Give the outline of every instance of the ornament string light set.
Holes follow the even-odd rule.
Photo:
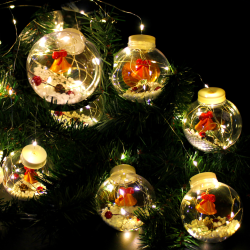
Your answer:
[[[195,238],[210,243],[220,242],[226,239],[235,233],[239,228],[241,224],[243,213],[242,203],[239,196],[234,189],[225,184],[218,182],[215,174],[211,172],[204,172],[206,173],[201,173],[194,176],[190,179],[190,190],[184,197],[182,201],[180,210],[183,223],[186,230]]]
[[[155,198],[154,190],[148,181],[141,176],[137,175],[134,167],[126,164],[122,164],[115,167],[110,172],[111,176],[101,185],[98,191],[96,196],[97,202],[97,210],[101,217],[107,224],[120,231],[133,231],[137,230],[143,224],[141,220],[139,220],[135,214],[135,212],[138,208],[142,208],[146,209],[153,206]]]
[[[27,58],[27,73],[29,81],[32,87],[39,96],[49,102],[53,101],[55,103],[63,105],[67,103],[72,104],[78,103],[88,98],[95,90],[99,83],[101,74],[101,62],[99,53],[93,44],[87,40],[81,32],[72,28],[68,28],[61,31],[54,32],[44,36],[37,42],[33,46]]]
[[[128,46],[117,54],[114,59],[114,71],[112,75],[112,82],[115,88],[122,97],[132,101],[143,102],[155,99],[160,94],[165,82],[166,82],[167,78],[171,73],[171,66],[166,58],[159,50],[155,48],[155,37],[141,34],[130,36]]]
[[[183,130],[185,135],[188,140],[192,145],[200,150],[205,152],[209,152],[226,149],[233,145],[239,137],[242,129],[242,121],[241,116],[237,108],[233,103],[226,99],[225,92],[223,89],[215,87],[201,89],[198,93],[198,100],[192,104],[190,106],[184,117],[183,122]]]
[[[40,146],[35,141],[34,143],[26,146],[23,149],[12,152],[9,156],[4,159],[2,169],[3,167],[3,184],[7,192],[21,200],[26,200],[33,197],[41,194],[46,193],[46,188],[37,178],[43,179],[43,175],[49,175],[49,170],[52,166],[51,160],[47,156],[46,150]]]
[[[27,73],[30,84],[36,93],[42,98],[49,102],[53,101],[60,105],[78,103],[89,97],[95,90],[100,81],[101,69],[101,58],[95,46],[85,38],[83,34],[77,30],[69,28],[62,30],[60,25],[60,30],[46,35],[34,44],[28,56],[27,63]],[[205,242],[214,243],[222,241],[234,234],[239,229],[242,220],[243,210],[239,195],[230,187],[218,181],[214,173],[206,172],[192,177],[190,181],[191,190],[183,197],[180,209],[182,221],[186,230],[194,237]],[[112,74],[112,82],[119,95],[126,99],[142,103],[158,97],[172,72],[171,67],[166,57],[155,47],[155,37],[141,34],[129,36],[128,46],[118,53],[114,59],[114,70]],[[240,113],[233,103],[227,100],[223,89],[213,87],[201,89],[198,93],[198,100],[190,106],[183,119],[183,131],[188,141],[195,147],[204,152],[209,152],[228,148],[234,144],[240,136],[242,125]],[[135,169],[129,165],[123,164],[113,168],[108,179],[100,187],[96,196],[98,213],[107,224],[120,231],[137,230],[144,223],[137,218],[135,211],[139,208],[144,208],[154,207],[155,196],[153,187],[142,177],[136,174]],[[49,170],[52,166],[44,149],[37,145],[28,145],[21,150],[14,152],[4,160],[1,178],[4,186],[9,193],[21,199],[26,199],[46,192],[46,187],[38,181],[37,177],[42,178],[44,174],[49,174]],[[65,113],[58,111],[52,111],[53,117],[58,120],[60,116],[67,121],[77,120],[86,122],[86,117],[82,119],[75,113]],[[141,22],[141,31],[143,27]]]

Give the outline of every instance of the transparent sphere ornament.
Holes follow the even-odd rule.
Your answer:
[[[241,116],[238,110],[234,104],[226,99],[224,90],[220,88],[211,87],[202,89],[198,93],[198,100],[190,105],[189,109],[184,116],[183,123],[183,130],[185,135],[188,140],[192,145],[200,150],[205,152],[209,152],[228,148],[234,144],[240,136],[242,128],[242,121]]]
[[[50,170],[53,165],[51,161],[47,156],[46,151],[42,147],[38,145],[33,145],[31,144],[24,147],[23,149],[12,152],[9,156],[4,159],[2,167],[3,169],[3,184],[8,193],[16,197],[21,200],[26,200],[29,198],[46,193],[46,188],[37,178],[43,179],[43,175],[50,175]]]
[[[136,210],[139,208],[143,208],[154,207],[155,194],[153,188],[148,181],[139,175],[137,175],[135,169],[129,165],[124,164],[114,167],[111,171],[111,175],[100,187],[96,195],[97,205],[98,212],[104,221],[110,226],[120,231],[133,231],[138,229],[143,223],[137,217],[134,212]]]
[[[73,111],[51,111],[51,114],[54,119],[58,122],[63,123],[65,128],[73,126],[78,127],[82,122],[83,126],[92,126],[99,122],[103,114],[103,100],[101,96],[100,97],[95,100],[95,101],[91,102],[87,105],[77,110]]]
[[[190,180],[191,189],[184,197],[182,201],[180,210],[183,223],[185,228],[189,234],[196,238],[205,242],[212,243],[220,242],[226,239],[235,233],[239,228],[241,224],[243,214],[243,210],[239,195],[238,195],[234,189],[225,184],[218,182],[215,174],[211,172],[206,172],[193,176]]]
[[[45,98],[46,101],[56,103],[61,105],[78,103],[88,98],[95,90],[99,84],[101,73],[101,61],[100,56],[95,46],[84,37],[82,33],[75,29],[70,28],[55,32],[46,35],[35,43],[29,53],[26,66],[28,79],[33,89],[41,98]]]
[[[129,37],[128,47],[120,51],[114,58],[114,70],[112,76],[112,83],[121,96],[132,101],[143,102],[155,99],[160,94],[166,80],[171,73],[171,67],[165,56],[156,48],[155,41],[155,37],[147,35],[134,35]]]

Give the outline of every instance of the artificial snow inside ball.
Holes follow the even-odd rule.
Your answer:
[[[112,75],[112,83],[120,95],[127,99],[132,101],[143,102],[155,99],[161,92],[163,86],[171,72],[171,66],[166,58],[159,50],[155,48],[155,37],[147,35],[134,35],[129,37],[129,41],[128,46],[117,54],[114,59],[114,71]]]
[[[201,89],[198,93],[198,100],[191,104],[183,119],[183,130],[186,137],[191,144],[195,147],[202,151],[207,152],[214,151],[222,149],[226,149],[234,144],[240,136],[242,128],[242,123],[241,116],[238,110],[235,105],[226,99],[224,90],[220,88],[212,87]]]
[[[220,242],[226,239],[235,233],[239,229],[242,220],[243,210],[239,195],[238,195],[234,189],[225,184],[218,182],[215,174],[211,172],[206,172],[193,176],[190,180],[190,190],[184,197],[182,201],[180,210],[183,223],[185,228],[189,234],[196,238],[205,242],[212,243]]]
[[[152,207],[155,197],[154,190],[150,183],[141,176],[136,174],[135,169],[129,165],[124,164],[114,167],[111,171],[111,175],[100,187],[98,191],[96,196],[97,202],[97,208],[98,212],[102,218],[107,224],[120,231],[131,231],[136,230],[144,223],[138,219],[134,212],[139,208],[145,208]]]
[[[43,148],[37,145],[33,146],[32,144],[26,146],[22,149],[11,153],[3,162],[3,184],[7,192],[21,200],[27,200],[28,198],[45,193],[46,187],[35,178],[37,177],[43,179],[43,174],[50,175],[49,169],[51,169],[53,165],[46,152]]]
[[[27,75],[30,83],[35,92],[42,98],[49,102],[53,101],[53,102],[61,105],[78,103],[86,99],[94,92],[100,81],[101,71],[100,57],[98,52],[94,45],[85,38],[82,33],[77,30],[69,28],[62,31],[54,32],[46,35],[36,42],[31,49],[27,59]]]
[[[63,123],[65,128],[72,126],[79,127],[77,126],[81,123],[85,126],[92,126],[96,124],[100,120],[103,113],[103,99],[100,95],[95,101],[91,102],[86,106],[74,111],[51,111],[51,113],[54,119],[58,122]]]

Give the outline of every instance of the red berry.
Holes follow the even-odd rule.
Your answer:
[[[38,186],[36,190],[39,191],[41,190],[42,192],[43,188],[44,187],[39,186],[39,188]]]
[[[133,87],[132,90],[133,91],[137,91],[139,89],[137,87]]]
[[[140,221],[139,217],[138,219],[137,217],[137,221]]]
[[[198,134],[202,137],[205,137],[206,135],[206,133],[205,132],[201,132]]]
[[[55,111],[54,113],[56,116],[60,116],[64,114],[62,111]]]
[[[155,88],[155,91],[161,88],[162,87],[158,86]]]
[[[66,92],[66,94],[71,95],[69,94],[74,94],[74,92],[69,90],[69,91]]]
[[[231,219],[231,215],[229,214],[226,216],[229,221]]]
[[[19,178],[19,174],[15,173],[13,174],[14,178],[15,179]]]
[[[105,217],[108,219],[112,218],[113,215],[111,211],[107,211],[105,214]]]
[[[35,76],[32,78],[32,82],[34,82],[36,86],[39,86],[42,82],[42,80],[40,76]]]

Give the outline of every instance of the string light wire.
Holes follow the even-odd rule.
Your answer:
[[[100,0],[97,0],[97,1],[105,4],[117,9],[122,12],[129,14],[131,14],[137,17],[137,19],[138,17],[141,23],[140,25],[141,33],[142,33],[143,28],[144,30],[144,25],[143,25],[141,17],[131,12],[126,11],[119,8],[113,5]],[[93,0],[94,4],[95,3],[103,10],[100,5],[96,3],[97,2]],[[106,13],[105,10],[104,12]]]

